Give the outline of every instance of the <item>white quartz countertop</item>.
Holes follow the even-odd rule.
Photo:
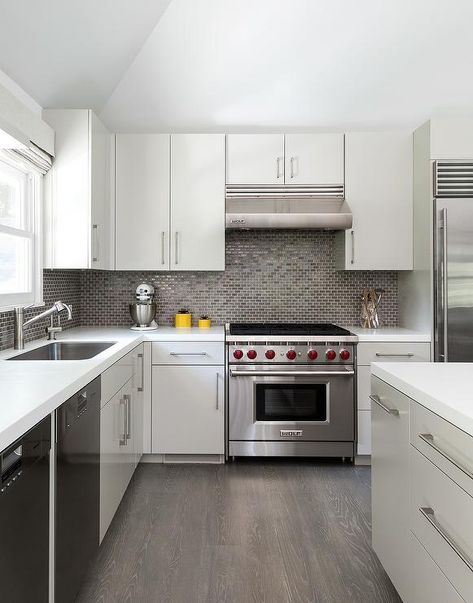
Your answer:
[[[416,331],[399,327],[381,327],[377,329],[368,329],[357,326],[350,325],[344,327],[359,337],[359,342],[431,342],[431,337],[430,333]]]
[[[22,351],[7,350],[0,352],[0,452],[59,406],[70,397],[143,341],[219,341],[224,342],[224,327],[177,329],[170,327],[161,327],[154,331],[137,332],[126,328],[81,328],[68,330],[58,335],[57,340],[72,341],[115,341],[114,345],[90,359],[69,361],[5,361],[10,357],[47,344],[44,339],[27,344]]]
[[[373,363],[371,366],[372,374],[378,377],[422,405],[469,434],[473,436],[473,389],[471,383],[471,377],[473,370],[473,363]]]

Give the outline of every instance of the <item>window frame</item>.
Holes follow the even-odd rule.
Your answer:
[[[13,309],[18,306],[37,305],[43,305],[42,239],[42,211],[43,189],[43,174],[32,166],[28,168],[21,160],[15,161],[10,155],[6,156],[1,152],[0,157],[0,164],[21,172],[27,176],[27,190],[25,194],[26,211],[28,212],[28,221],[27,228],[12,227],[0,224],[0,233],[4,233],[20,239],[26,239],[30,241],[31,249],[30,263],[28,267],[30,275],[31,290],[20,292],[0,294],[0,312],[5,312]]]

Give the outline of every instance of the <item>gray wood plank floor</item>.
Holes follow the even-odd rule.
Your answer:
[[[78,599],[79,603],[226,603],[358,603],[400,603],[400,599],[370,546],[370,468],[331,463],[257,461],[240,461],[224,465],[140,465],[134,477],[85,581]]]

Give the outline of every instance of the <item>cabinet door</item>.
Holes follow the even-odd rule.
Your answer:
[[[224,135],[216,134],[172,134],[171,147],[171,270],[224,270],[225,266],[225,142]]]
[[[165,454],[224,454],[224,368],[217,366],[154,366],[152,370],[152,390],[153,452]]]
[[[101,542],[108,528],[119,505],[126,488],[126,475],[123,460],[123,449],[126,445],[125,410],[125,405],[121,393],[119,392],[101,409],[100,444],[100,540]]]
[[[170,136],[165,134],[117,134],[116,139],[116,268],[122,270],[169,270],[169,204]]]
[[[144,345],[142,344],[133,351],[134,368],[133,370],[132,391],[133,396],[132,403],[132,429],[135,459],[134,463],[137,467],[143,453],[144,439],[144,411],[145,381],[144,358]]]
[[[337,133],[319,133],[315,134],[285,134],[285,184],[301,184],[305,185],[318,184],[327,185],[344,184],[344,135]]]
[[[125,443],[121,448],[121,459],[124,475],[125,491],[128,485],[136,467],[136,444],[135,440],[136,432],[135,424],[136,414],[135,409],[137,402],[133,385],[133,377],[127,383],[120,392],[121,401],[124,405],[125,419]]]
[[[372,424],[372,545],[382,564],[402,598],[407,601],[409,533],[409,399],[405,396],[376,377],[372,377],[372,393],[381,404],[373,403],[371,412]]]
[[[353,214],[353,229],[338,234],[338,241],[342,247],[338,254],[340,267],[349,270],[413,270],[413,178],[412,174],[413,152],[412,134],[408,132],[373,132],[371,133],[347,133],[345,140],[345,183],[346,199]]]
[[[91,268],[108,270],[113,268],[111,239],[112,235],[111,223],[112,215],[110,182],[111,174],[110,156],[111,150],[111,135],[93,112],[90,112],[89,126],[90,146],[90,187],[91,203],[90,262]]]
[[[280,134],[229,134],[226,141],[227,145],[227,184],[284,184],[284,135]]]

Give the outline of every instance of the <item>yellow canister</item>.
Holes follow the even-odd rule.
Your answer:
[[[203,316],[199,318],[198,323],[198,327],[201,328],[210,328],[211,326],[211,319],[205,316]]]
[[[181,310],[175,314],[175,328],[190,328],[192,325],[192,315],[189,311],[185,310]]]

